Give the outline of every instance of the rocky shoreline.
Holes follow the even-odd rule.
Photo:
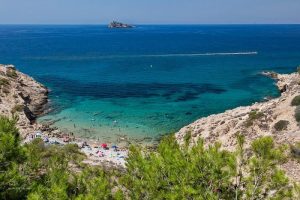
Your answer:
[[[9,117],[18,116],[18,120],[17,125],[19,129],[20,133],[22,137],[26,137],[30,133],[35,130],[41,127],[36,123],[36,119],[39,115],[44,114],[47,109],[48,101],[48,92],[47,88],[30,77],[16,70],[13,65],[0,65],[0,85],[1,89],[0,110],[0,114]]]
[[[278,88],[281,93],[280,97],[248,106],[240,107],[217,114],[202,118],[184,127],[175,134],[177,141],[183,145],[186,135],[190,133],[191,141],[191,145],[195,144],[201,137],[208,145],[218,141],[222,143],[223,147],[228,150],[233,150],[237,142],[235,137],[237,132],[241,133],[245,136],[247,144],[259,137],[264,136],[272,136],[277,144],[293,144],[300,141],[300,131],[299,124],[294,117],[296,107],[291,106],[291,102],[294,97],[300,94],[300,76],[298,73],[286,74],[279,74],[272,72],[266,72],[262,74],[275,80]],[[64,145],[63,136],[67,135],[56,128],[46,124],[41,124],[36,122],[36,118],[48,110],[48,89],[30,77],[16,70],[14,66],[10,65],[0,65],[0,88],[1,92],[0,99],[0,115],[11,117],[18,116],[17,126],[19,129],[21,137],[25,140],[34,133],[38,131],[42,132],[45,136]],[[113,151],[105,152],[111,156],[99,157],[95,148],[99,148],[99,141],[88,140],[90,148],[81,150],[88,156],[85,162],[94,165],[102,165],[112,167],[125,167],[125,160],[112,156]],[[295,180],[300,181],[300,166],[298,162],[291,160],[282,166],[286,173]],[[68,135],[73,143],[80,144],[87,141],[73,136]],[[286,121],[286,127],[281,130],[276,130],[276,124],[281,121]],[[128,150],[124,149],[121,157],[125,158]]]
[[[117,152],[112,149],[101,149],[101,145],[99,141],[87,140],[81,138],[77,138],[69,133],[65,133],[50,124],[41,124],[36,121],[37,117],[48,112],[49,111],[48,96],[48,89],[27,75],[20,72],[12,65],[0,65],[0,115],[6,116],[10,118],[17,118],[17,125],[20,135],[24,142],[28,142],[34,138],[36,133],[40,133],[42,138],[45,138],[54,144],[64,145],[68,143],[74,143],[81,147],[83,143],[88,144],[80,150],[87,155],[87,159],[83,162],[93,165],[102,165],[106,167],[114,167],[119,168],[125,166],[125,158],[127,155],[127,148],[119,149]],[[64,141],[67,137],[69,141]],[[102,155],[99,156],[100,151]]]
[[[280,97],[266,101],[267,102],[255,103],[250,106],[239,107],[231,110],[228,110],[223,113],[211,115],[200,119],[184,127],[175,134],[177,141],[181,144],[183,144],[188,134],[192,141],[190,145],[194,145],[200,138],[204,140],[206,144],[211,144],[217,142],[221,142],[224,149],[233,150],[237,143],[236,137],[236,133],[244,134],[247,145],[248,145],[254,140],[262,136],[272,136],[277,144],[295,144],[296,142],[300,142],[300,127],[295,118],[295,113],[296,107],[291,105],[291,103],[294,97],[300,95],[300,77],[299,73],[285,74],[278,74],[274,72],[263,72],[262,74],[274,79],[278,88],[281,93]],[[282,166],[288,175],[295,180],[300,181],[300,166],[298,162],[290,160]],[[280,124],[284,124],[284,128],[278,128]]]

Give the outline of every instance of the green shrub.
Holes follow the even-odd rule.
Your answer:
[[[189,145],[190,141],[192,136],[191,131],[190,131],[186,132],[186,134],[184,135],[184,139],[185,145]]]
[[[0,116],[0,199],[25,199],[24,194],[27,189],[27,182],[26,178],[22,174],[20,167],[26,157],[23,148],[20,144],[20,139],[18,130],[15,125],[16,125],[16,120],[11,120],[5,117]]]
[[[254,110],[250,112],[248,118],[245,122],[245,126],[248,127],[252,126],[254,121],[259,119],[263,117],[265,115],[261,112],[256,111],[258,110]]]
[[[5,86],[10,85],[9,80],[8,80],[4,78],[0,78],[0,86]]]
[[[7,76],[11,78],[17,78],[18,76],[16,72],[16,70],[12,69],[8,69],[6,73]]]
[[[296,143],[296,144],[291,146],[291,153],[294,158],[300,159],[300,142]]]
[[[239,151],[239,160],[236,153],[230,152],[221,149],[218,143],[211,145],[206,148],[201,140],[195,146],[191,147],[185,146],[181,148],[172,137],[166,137],[160,143],[157,151],[153,152],[141,152],[140,148],[135,147],[131,147],[127,165],[127,171],[122,178],[121,182],[128,193],[129,199],[233,199],[269,199],[265,191],[274,191],[271,195],[276,199],[283,199],[291,194],[288,186],[289,182],[283,171],[276,166],[285,159],[284,148],[277,148],[271,137],[266,137],[260,138],[254,141],[249,150],[249,154],[244,151]],[[243,150],[243,138],[239,137],[240,145]],[[237,186],[232,180],[239,180]]]
[[[300,73],[300,65],[298,68],[297,66],[297,71],[299,75]]]
[[[239,148],[232,152],[221,148],[221,144],[217,143],[206,146],[203,140],[199,140],[194,146],[179,146],[173,135],[164,137],[155,151],[146,150],[142,152],[142,147],[136,146],[131,146],[129,152],[126,165],[126,173],[115,171],[105,171],[99,166],[92,166],[80,163],[85,157],[79,150],[78,146],[72,144],[63,146],[45,145],[41,139],[37,139],[30,143],[21,146],[15,120],[11,120],[0,116],[0,199],[75,199],[79,200],[96,199],[110,200],[125,199],[222,199],[226,200],[237,199],[297,199],[294,195],[291,185],[283,170],[278,167],[286,158],[286,149],[275,144],[271,137],[264,137],[254,140],[247,151],[244,146],[245,139],[242,135],[238,135]]]
[[[11,113],[13,113],[20,112],[24,110],[24,105],[19,104],[21,105],[16,105],[12,108]]]
[[[5,87],[6,88],[2,88],[2,92],[5,94],[9,94],[10,92],[10,90],[9,89]]]
[[[286,130],[289,123],[290,122],[285,120],[281,120],[279,121],[276,123],[275,123],[274,127],[276,131],[279,131]]]
[[[295,118],[297,122],[300,122],[300,106],[297,106],[296,110],[295,111]]]
[[[293,106],[299,106],[300,104],[300,95],[296,96],[295,96],[292,101],[291,104]]]

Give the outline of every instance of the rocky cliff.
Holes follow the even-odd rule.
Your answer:
[[[275,80],[279,90],[281,91],[281,96],[278,98],[270,100],[266,102],[256,103],[250,106],[240,107],[217,114],[202,118],[182,128],[176,135],[178,142],[182,144],[186,135],[190,133],[191,141],[191,145],[194,145],[201,137],[208,145],[218,141],[222,143],[223,147],[228,150],[233,150],[237,143],[236,138],[236,133],[240,133],[244,135],[247,143],[248,144],[255,139],[262,136],[272,136],[277,144],[293,144],[300,141],[300,129],[295,117],[296,107],[291,105],[292,100],[297,96],[300,95],[300,76],[298,73],[288,74],[264,73]],[[300,164],[291,160],[282,167],[286,169],[288,175],[300,181]]]
[[[46,87],[37,82],[32,78],[16,70],[13,65],[0,65],[0,115],[11,116],[9,117],[18,116],[18,119],[17,125],[23,138],[28,134],[38,129],[38,125],[35,121],[38,115],[43,114],[47,105],[48,101],[48,96],[47,98],[48,91]]]

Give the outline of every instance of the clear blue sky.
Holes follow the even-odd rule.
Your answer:
[[[300,0],[0,0],[0,24],[96,24],[106,24],[113,19],[135,24],[187,24],[242,23],[300,23]]]

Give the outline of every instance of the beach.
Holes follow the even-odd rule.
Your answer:
[[[273,70],[280,73],[291,73],[299,63],[300,42],[300,26],[294,25],[290,26],[280,25],[265,26],[245,25],[211,26],[199,25],[179,26],[139,26],[133,29],[109,29],[105,26],[92,25],[74,26],[10,26],[0,25],[0,57],[1,63],[12,63],[22,72],[29,75],[49,89],[48,102],[51,107],[51,112],[38,118],[39,123],[50,124],[62,131],[72,133],[76,136],[104,142],[119,143],[121,137],[139,143],[155,143],[163,135],[177,132],[181,128],[200,118],[241,106],[245,106],[261,101],[266,97],[271,98],[278,97],[279,93],[273,80],[259,74],[264,70]]]
[[[0,114],[12,118],[17,117],[17,124],[20,134],[23,139],[23,144],[30,142],[34,139],[39,138],[43,140],[46,145],[57,145],[76,144],[87,157],[87,159],[83,162],[93,165],[101,165],[121,168],[125,167],[125,159],[127,156],[127,146],[121,146],[117,144],[107,143],[95,140],[89,140],[73,136],[69,133],[65,133],[54,127],[48,125],[37,123],[36,119],[40,115],[47,113],[49,111],[48,102],[48,89],[44,86],[36,81],[32,78],[16,70],[15,66],[11,65],[0,65],[1,94]]]
[[[245,135],[247,144],[259,137],[269,135],[273,136],[277,144],[293,144],[300,141],[300,130],[298,124],[294,118],[295,107],[290,106],[291,99],[300,94],[300,87],[299,82],[300,78],[298,73],[286,74],[279,74],[272,72],[263,72],[263,75],[268,77],[274,80],[281,94],[280,97],[257,103],[250,106],[239,107],[219,114],[214,114],[200,119],[180,129],[175,135],[176,139],[180,144],[184,143],[185,134],[190,133],[192,138],[190,146],[194,144],[201,138],[205,140],[207,145],[220,141],[226,150],[233,150],[237,144],[235,134],[239,132]],[[125,160],[128,155],[128,150],[129,144],[140,145],[144,143],[138,143],[122,138],[120,143],[116,143],[79,137],[69,132],[65,132],[48,124],[42,124],[35,121],[39,115],[49,112],[48,101],[48,89],[30,77],[16,70],[13,65],[0,65],[1,79],[6,79],[10,82],[5,86],[10,90],[7,94],[2,96],[1,101],[0,111],[2,115],[13,117],[17,113],[19,119],[17,124],[24,143],[30,142],[37,137],[43,139],[47,145],[57,145],[76,144],[88,158],[83,162],[93,165],[102,165],[111,167],[124,168],[126,164]],[[290,161],[282,167],[295,178],[299,180],[298,171],[300,168],[297,163]],[[264,114],[262,119],[254,121],[252,127],[247,127],[243,124],[248,120],[249,113],[254,111]],[[289,124],[287,129],[282,131],[276,131],[274,128],[275,123],[281,120],[288,120]],[[15,72],[15,77],[7,77],[7,70],[11,70]],[[22,109],[12,112],[18,105],[22,105]]]

